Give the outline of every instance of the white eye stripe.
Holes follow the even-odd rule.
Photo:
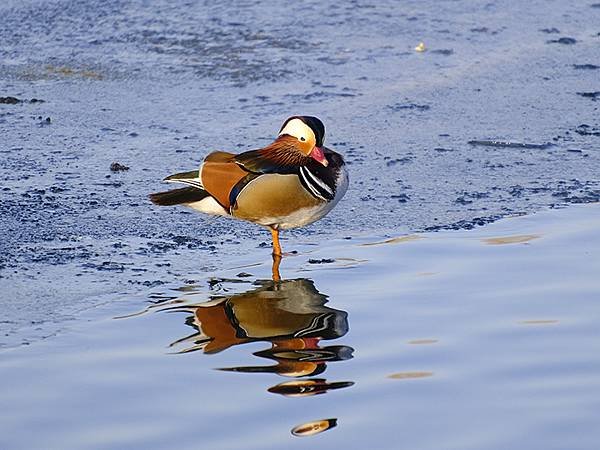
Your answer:
[[[280,136],[286,134],[295,137],[301,141],[304,137],[304,141],[308,141],[311,136],[316,140],[313,130],[307,125],[299,119],[292,119],[284,127],[279,134]]]

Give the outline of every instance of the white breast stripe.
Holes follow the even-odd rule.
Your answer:
[[[313,174],[307,167],[303,167],[306,171],[310,178],[314,180],[317,185],[318,185],[332,196],[333,196],[333,193],[330,187],[325,183]]]
[[[307,334],[312,332],[312,333],[320,331],[327,330],[329,325],[330,320],[330,313],[325,313],[314,317],[309,325],[303,329],[300,330],[293,335],[296,337],[300,337]],[[321,326],[317,327],[321,318],[323,318],[323,322]]]
[[[327,201],[327,199],[322,196],[318,191],[310,182],[307,178],[307,177],[304,171],[305,167],[301,166],[300,169],[300,175],[301,175],[305,185],[309,188],[312,194],[316,197],[321,199],[325,201]]]
[[[306,176],[303,170],[305,168],[301,167],[300,168],[300,174],[305,184],[314,196],[321,198],[323,197],[320,194],[315,188],[309,181]]]

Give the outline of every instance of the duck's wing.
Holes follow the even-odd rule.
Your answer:
[[[185,188],[151,194],[149,199],[156,204],[166,206],[181,204],[209,213],[224,215],[229,214],[231,203],[230,199],[232,191],[235,191],[237,185],[247,176],[251,174],[233,161],[234,154],[218,151],[208,155],[199,169],[175,174],[166,177],[163,181],[171,183],[180,183],[190,186]]]
[[[235,155],[231,153],[223,152],[213,152],[207,156],[200,169],[199,177],[203,187],[222,207],[228,211],[235,202],[237,196],[244,186],[259,175],[248,170],[236,162]]]
[[[213,196],[223,208],[229,211],[236,203],[237,198],[241,191],[252,181],[264,175],[271,174],[287,175],[299,173],[299,167],[307,158],[302,156],[298,157],[298,153],[287,140],[280,138],[272,144],[262,149],[248,151],[237,155],[226,152],[214,152],[207,156],[199,172],[199,178],[203,188]]]

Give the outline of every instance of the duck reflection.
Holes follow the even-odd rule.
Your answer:
[[[322,374],[326,369],[328,363],[352,358],[353,349],[349,346],[339,345],[321,346],[321,341],[340,338],[348,332],[347,312],[327,307],[327,296],[317,290],[312,280],[306,279],[268,280],[254,282],[255,287],[249,291],[229,296],[215,297],[205,303],[173,307],[169,310],[190,313],[185,323],[195,329],[195,333],[174,342],[172,346],[183,347],[179,352],[183,353],[201,350],[208,354],[220,352],[230,347],[250,342],[264,341],[270,343],[272,347],[254,353],[254,355],[275,362],[267,365],[229,367],[218,370],[251,373],[274,373],[287,377],[304,377]],[[329,382],[321,378],[315,378],[282,383],[272,387],[267,391],[287,396],[305,396],[321,394],[330,390],[351,386],[353,382]]]

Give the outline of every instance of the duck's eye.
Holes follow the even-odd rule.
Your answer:
[[[306,138],[304,137],[300,137],[300,141],[305,142],[306,140]]]

